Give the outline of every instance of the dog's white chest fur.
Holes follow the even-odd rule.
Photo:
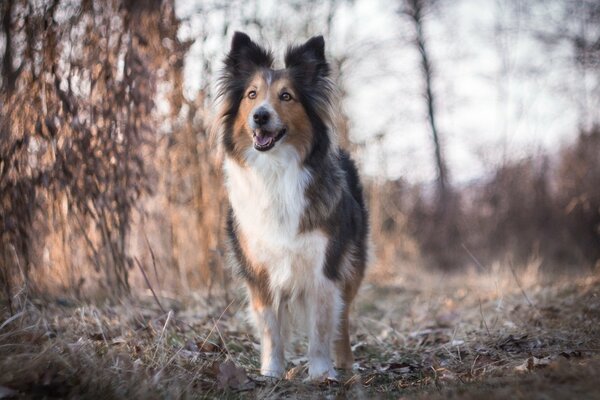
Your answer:
[[[269,274],[271,287],[276,293],[279,289],[288,292],[305,289],[321,277],[327,242],[327,237],[321,232],[317,231],[306,233],[299,233],[300,222],[306,207],[305,189],[311,179],[310,173],[300,165],[298,154],[292,146],[283,143],[267,153],[259,153],[251,149],[248,154],[248,167],[243,167],[231,159],[225,159],[226,184],[229,194],[230,202],[252,258],[264,266]]]

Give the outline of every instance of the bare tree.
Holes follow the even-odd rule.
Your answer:
[[[438,198],[442,207],[445,203],[449,189],[447,168],[441,144],[439,131],[436,120],[437,114],[435,95],[433,88],[433,82],[434,70],[432,66],[431,58],[427,40],[424,30],[425,20],[425,16],[427,9],[431,6],[431,2],[427,0],[404,0],[404,4],[400,11],[409,18],[414,30],[414,43],[420,55],[420,61],[422,77],[424,84],[423,94],[426,102],[427,110],[427,117],[434,148],[434,156],[438,174],[437,178]]]

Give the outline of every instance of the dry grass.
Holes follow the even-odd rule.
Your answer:
[[[516,273],[498,266],[483,274],[451,275],[407,273],[388,286],[365,284],[356,304],[354,346],[357,360],[354,371],[343,376],[339,384],[305,384],[304,358],[305,343],[301,340],[293,343],[289,356],[288,380],[273,381],[258,377],[258,345],[245,320],[245,308],[238,292],[230,302],[218,297],[209,302],[204,299],[160,299],[165,314],[151,297],[110,305],[77,304],[68,300],[27,300],[22,292],[15,302],[21,306],[11,318],[5,303],[0,326],[0,398],[209,398],[218,397],[279,398],[285,396],[304,398],[363,398],[367,397],[446,398],[529,398],[600,397],[596,371],[600,365],[600,280],[598,276],[580,277],[557,281],[538,279],[534,266]]]

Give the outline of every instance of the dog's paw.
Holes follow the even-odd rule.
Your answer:
[[[337,375],[332,363],[331,360],[312,360],[309,362],[308,381],[319,382],[338,382]]]
[[[269,365],[271,366],[261,367],[261,375],[268,377],[273,378],[279,379],[283,377],[284,373],[285,372],[283,367],[279,365]]]

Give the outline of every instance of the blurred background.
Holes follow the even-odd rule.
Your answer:
[[[341,143],[350,150],[360,166],[369,204],[375,257],[367,279],[385,283],[407,271],[487,271],[495,265],[532,266],[547,274],[598,271],[600,256],[600,3],[594,0],[436,0],[217,1],[133,0],[3,0],[0,4],[0,265],[1,294],[8,299],[22,292],[76,297],[88,299],[118,296],[151,288],[164,297],[216,294],[231,285],[231,274],[223,265],[223,225],[227,202],[222,186],[218,147],[209,134],[215,99],[215,84],[233,32],[240,29],[273,50],[280,61],[286,46],[322,33],[344,110],[338,121]]]

